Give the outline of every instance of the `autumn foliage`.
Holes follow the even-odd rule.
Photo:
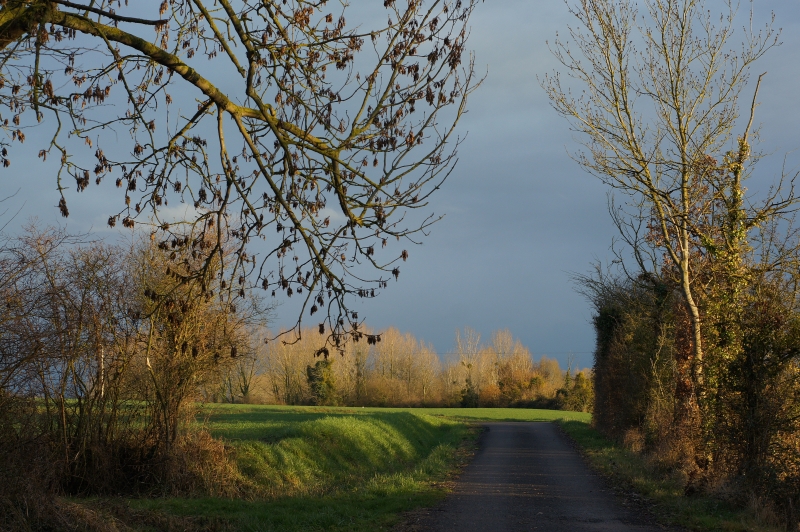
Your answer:
[[[357,406],[532,407],[590,411],[592,406],[591,378],[588,371],[562,370],[556,360],[542,357],[536,362],[528,350],[506,330],[495,332],[490,343],[481,345],[478,334],[469,329],[457,335],[456,350],[441,357],[433,348],[408,333],[404,334],[392,328],[373,335],[376,343],[350,342],[341,356],[330,354],[328,359],[314,361],[308,356],[325,343],[314,329],[305,330],[297,343],[273,342],[261,348],[258,355],[261,369],[256,376],[249,401],[279,404],[323,404]]]

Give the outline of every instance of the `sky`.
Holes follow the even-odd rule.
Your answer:
[[[453,350],[457,328],[472,327],[488,342],[493,331],[508,328],[537,358],[543,354],[579,368],[591,366],[594,343],[590,305],[574,290],[571,273],[588,273],[594,261],[608,262],[611,258],[610,244],[616,232],[607,212],[607,188],[585,172],[567,154],[576,147],[567,123],[552,110],[536,78],[558,68],[546,45],[571,22],[564,3],[552,0],[492,0],[479,5],[471,22],[472,32],[468,47],[474,51],[477,71],[488,74],[483,85],[471,98],[460,128],[466,135],[455,171],[431,200],[430,210],[446,216],[419,245],[409,248],[410,258],[397,282],[392,281],[378,298],[360,304],[359,312],[376,331],[392,326],[426,341],[442,354]],[[765,21],[773,10],[783,43],[760,62],[755,69],[769,72],[762,84],[756,122],[762,128],[759,148],[771,155],[760,164],[750,190],[756,191],[776,178],[785,159],[790,169],[800,167],[800,98],[796,97],[800,89],[800,0],[757,0],[754,4],[756,22]],[[17,213],[5,231],[12,231],[31,217],[78,232],[95,230],[112,239],[123,233],[104,228],[108,212],[97,205],[111,197],[112,183],[69,197],[71,215],[65,222],[58,214],[54,175],[44,166],[16,160],[9,169],[0,171],[0,182],[5,196],[20,190],[13,199],[2,204],[7,210],[4,220]],[[278,322],[290,323],[294,319],[288,306],[278,308]],[[363,0],[352,1],[350,18],[356,18]],[[744,1],[739,11],[746,12],[750,5]]]

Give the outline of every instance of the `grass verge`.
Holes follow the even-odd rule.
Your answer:
[[[563,419],[557,422],[564,431],[580,448],[592,467],[603,475],[616,487],[635,500],[641,495],[646,499],[637,503],[646,505],[659,521],[667,525],[676,525],[698,531],[755,532],[776,532],[781,529],[762,524],[751,509],[736,507],[716,498],[700,496],[686,497],[683,493],[683,484],[677,476],[661,473],[649,464],[644,457],[614,444],[589,425],[588,421]]]

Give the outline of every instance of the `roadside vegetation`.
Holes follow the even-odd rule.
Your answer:
[[[596,336],[594,426],[609,438],[638,453],[678,484],[679,503],[691,509],[694,498],[714,497],[721,506],[754,507],[762,522],[794,530],[800,527],[800,237],[795,218],[800,207],[795,172],[786,170],[770,185],[758,188],[759,160],[764,159],[756,144],[758,100],[771,84],[765,73],[755,77],[760,60],[780,43],[780,31],[770,22],[759,28],[747,24],[736,3],[695,0],[639,2],[632,0],[580,0],[568,3],[575,25],[550,48],[564,68],[542,80],[553,107],[571,123],[582,146],[574,155],[583,168],[611,187],[609,210],[620,234],[613,247],[616,256],[610,269],[598,264],[594,273],[576,278],[579,289],[593,305]]]
[[[463,423],[419,413],[345,410],[322,408],[269,408],[234,405],[223,409],[214,409],[205,426],[212,435],[224,441],[234,464],[238,496],[225,498],[153,498],[132,500],[129,504],[132,509],[163,516],[204,519],[208,522],[223,523],[231,530],[380,530],[394,523],[399,512],[434,503],[445,494],[441,486],[468,455],[468,448],[462,447],[471,429]]]
[[[232,486],[225,480],[229,466],[222,443],[189,428],[199,387],[217,379],[220,371],[249,349],[249,328],[263,319],[268,309],[256,297],[241,301],[235,310],[218,300],[198,296],[193,285],[181,283],[179,267],[166,265],[167,257],[155,242],[142,239],[126,249],[66,235],[62,231],[31,228],[21,236],[4,239],[0,248],[0,331],[0,529],[46,528],[52,518],[59,529],[55,495],[74,495],[196,493],[227,494]],[[210,264],[222,272],[224,258]],[[190,252],[182,257],[187,263],[193,260]]]
[[[659,464],[658,460],[633,451],[607,438],[585,421],[566,418],[558,421],[561,428],[578,446],[590,465],[607,479],[615,490],[632,505],[643,508],[652,514],[661,524],[678,526],[697,531],[760,532],[775,532],[786,529],[781,523],[780,516],[765,509],[762,501],[755,497],[744,506],[735,500],[704,494],[686,498],[684,490],[685,480],[679,472]]]

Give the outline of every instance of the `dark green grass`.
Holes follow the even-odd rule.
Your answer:
[[[655,503],[656,517],[664,524],[681,526],[700,531],[772,532],[779,529],[759,523],[752,511],[726,503],[718,499],[698,496],[684,497],[682,479],[675,475],[659,471],[645,460],[642,456],[615,445],[590,426],[587,421],[563,420],[558,423],[584,452],[591,465],[619,487],[640,494]]]

